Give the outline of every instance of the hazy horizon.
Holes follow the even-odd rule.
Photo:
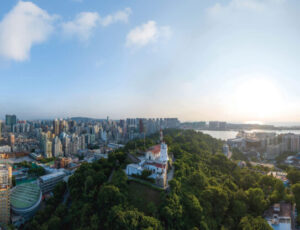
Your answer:
[[[42,120],[47,120],[64,119],[81,118],[85,118],[99,120],[105,120],[108,118],[115,121],[122,120],[129,118],[141,118],[145,119],[168,118],[178,118],[180,122],[184,123],[185,122],[206,122],[207,124],[211,121],[228,122],[226,123],[235,124],[243,124],[264,125],[272,125],[276,127],[291,127],[295,126],[300,127],[300,122],[287,121],[277,122],[264,122],[266,123],[259,121],[235,121],[221,120],[223,119],[217,120],[183,120],[177,117],[168,117],[164,116],[160,117],[139,117],[135,116],[129,117],[109,117],[110,116],[103,117],[97,117],[83,116],[77,115],[79,116],[58,117],[38,117],[28,118],[20,117],[16,114],[8,114],[11,115],[16,115],[18,120],[22,121],[23,120],[31,121]],[[0,121],[4,122],[5,120],[5,116],[0,116]]]
[[[296,0],[251,0],[181,1],[167,0],[162,2],[158,0],[148,1],[99,1],[83,0],[23,1],[14,0],[1,2],[0,16],[0,118],[4,118],[5,114],[15,114],[21,119],[39,119],[83,116],[99,118],[108,116],[114,119],[130,117],[177,117],[182,121],[203,121],[221,120],[238,123],[257,121],[266,124],[279,122],[284,123],[300,123],[300,93],[298,87],[300,72],[298,65],[300,46],[298,39],[300,32],[299,14],[300,2]]]

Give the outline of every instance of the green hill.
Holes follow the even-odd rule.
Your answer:
[[[202,133],[189,130],[167,130],[164,138],[176,159],[174,163],[175,173],[168,192],[162,192],[128,181],[123,169],[126,165],[126,152],[144,148],[144,142],[139,140],[128,143],[125,147],[110,155],[107,160],[103,159],[91,164],[84,163],[69,180],[70,197],[67,203],[62,206],[63,193],[58,191],[54,197],[48,203],[46,208],[37,214],[34,219],[24,228],[31,229],[121,229],[195,229],[208,230],[229,229],[246,230],[271,229],[261,216],[266,208],[272,203],[290,198],[282,182],[274,178],[255,173],[247,168],[241,168],[221,154],[222,142]],[[158,141],[158,133],[147,139],[146,144],[150,145]],[[114,173],[110,184],[106,181],[114,168]]]

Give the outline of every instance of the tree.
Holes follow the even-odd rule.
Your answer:
[[[291,169],[288,172],[288,173],[287,177],[291,184],[295,184],[299,182],[300,182],[300,170],[294,169],[295,168]]]
[[[285,188],[283,182],[279,180],[276,180],[275,187],[275,188],[270,197],[270,201],[273,203],[279,202],[285,198],[286,196],[285,192]]]
[[[167,226],[169,226],[172,228],[176,229],[180,229],[180,227],[182,223],[181,218],[182,218],[183,210],[181,203],[180,205],[180,200],[179,196],[173,193],[174,194],[170,194],[167,198],[161,212],[161,218],[166,221]]]
[[[261,217],[260,216],[255,218],[251,216],[246,216],[241,219],[239,226],[239,230],[272,230],[273,228]]]
[[[151,176],[152,172],[149,170],[145,170],[147,169],[143,170],[141,175],[141,179],[146,180],[150,177],[148,176]]]
[[[124,204],[122,203],[125,201],[125,197],[124,196],[120,191],[118,187],[111,185],[104,185],[100,190],[97,201],[99,211],[101,215],[101,218],[105,218],[106,214],[109,212],[110,208],[116,205]]]
[[[81,220],[80,222],[82,227],[88,226],[90,222],[90,219],[93,213],[93,208],[91,204],[87,203],[86,202],[83,206],[83,208],[81,210]]]
[[[183,201],[183,203],[185,210],[185,216],[186,216],[188,220],[187,222],[193,226],[197,226],[200,227],[203,214],[203,209],[198,199],[195,195],[191,194],[185,194]],[[193,223],[190,223],[191,222]]]
[[[174,191],[175,193],[179,193],[181,190],[181,183],[179,181],[174,178],[174,179],[169,182],[169,184],[173,192]]]
[[[192,187],[193,185],[196,189],[200,190],[203,190],[208,184],[207,178],[205,174],[201,171],[196,171],[198,172],[194,172],[188,179],[189,182]]]
[[[190,130],[177,130],[173,129],[165,131],[166,140],[170,143],[169,150],[173,152],[176,159],[174,162],[175,170],[174,176],[167,191],[161,191],[161,196],[153,196],[154,192],[152,187],[145,186],[145,191],[141,195],[139,191],[133,192],[132,183],[128,183],[127,178],[122,168],[126,165],[126,151],[136,152],[144,147],[144,140],[133,140],[124,147],[109,155],[109,159],[101,159],[92,163],[83,163],[68,180],[68,187],[70,194],[66,206],[61,204],[67,188],[66,183],[60,183],[54,191],[54,197],[48,200],[44,209],[38,212],[25,229],[46,229],[52,228],[65,229],[83,229],[92,230],[101,229],[105,230],[116,229],[141,229],[145,230],[156,229],[176,230],[183,229],[216,230],[220,229],[225,230],[235,229],[240,230],[258,229],[269,230],[269,226],[260,216],[268,205],[268,201],[293,200],[294,193],[297,203],[300,203],[300,185],[294,184],[292,191],[283,187],[283,183],[274,178],[250,171],[248,167],[240,168],[227,158],[219,154],[224,143],[207,135]],[[158,134],[146,138],[146,147],[157,143]],[[111,181],[107,182],[109,176],[114,168],[114,172]]]
[[[296,219],[297,225],[300,225],[300,215],[298,215]]]
[[[93,187],[94,185],[93,177],[92,176],[88,176],[86,179],[85,183],[84,184],[84,190],[85,194],[88,194]]]
[[[45,175],[46,173],[45,169],[43,167],[37,166],[39,167],[34,168],[36,167],[31,167],[28,171],[28,172],[30,175],[39,177]]]
[[[54,230],[61,229],[62,227],[61,220],[60,218],[56,216],[52,216],[50,220],[49,219],[48,228],[50,230]]]
[[[90,222],[91,230],[98,230],[99,228],[99,218],[97,214],[94,214],[91,218]]]
[[[123,210],[121,206],[114,206],[111,210],[108,216],[107,229],[116,230],[134,230],[147,229],[158,230],[162,229],[161,226],[160,222],[156,219],[152,217],[146,216],[145,217],[143,213],[136,211],[138,210]]]
[[[206,215],[210,217],[211,218],[210,227],[213,228],[220,225],[229,207],[229,197],[227,191],[222,188],[223,187],[217,186],[209,186],[208,188],[203,191],[203,198],[202,196],[203,201],[206,205],[205,206]]]
[[[296,206],[299,211],[300,207],[300,183],[296,183],[298,184],[295,184],[292,186],[292,190],[295,198]]]
[[[239,219],[247,214],[247,206],[245,202],[246,201],[238,200],[234,200],[232,205],[231,216],[236,219]]]
[[[249,209],[253,215],[257,216],[262,214],[262,213],[265,209],[267,206],[267,202],[264,197],[264,193],[263,193],[262,189],[258,188],[251,188],[246,192],[248,201]]]
[[[260,178],[259,183],[260,186],[266,194],[270,194],[275,186],[275,185],[277,181],[277,179],[271,176],[265,175]]]

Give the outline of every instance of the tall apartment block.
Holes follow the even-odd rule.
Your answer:
[[[10,189],[12,185],[12,169],[9,165],[5,164],[0,164],[0,223],[4,224],[8,224],[10,221]]]

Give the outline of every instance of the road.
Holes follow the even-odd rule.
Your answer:
[[[231,159],[232,155],[232,153],[233,152],[229,151],[227,157],[229,159]]]
[[[114,174],[115,170],[116,169],[113,169],[108,179],[108,183],[110,183]]]
[[[167,175],[167,188],[168,186],[169,181],[171,181],[173,179],[175,168],[174,164],[173,166],[169,171]]]

